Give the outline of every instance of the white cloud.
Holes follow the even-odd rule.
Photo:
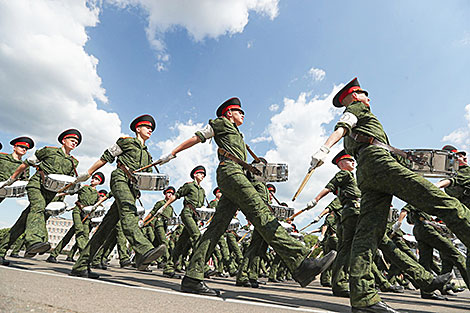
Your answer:
[[[290,201],[307,172],[311,156],[326,140],[329,135],[324,127],[331,122],[342,112],[332,106],[332,98],[341,87],[336,85],[328,96],[324,97],[316,96],[312,98],[306,93],[301,93],[297,99],[284,99],[284,106],[282,111],[272,117],[266,132],[272,139],[273,148],[266,153],[266,160],[273,163],[287,163],[289,167],[289,182],[276,184],[278,200],[285,202],[299,210],[305,207],[306,202],[314,198],[318,193],[336,173],[337,169],[330,161],[333,157],[342,147],[341,143],[332,149],[325,164],[316,171],[294,204]],[[315,209],[302,214],[295,220],[298,226],[303,226],[327,206],[333,197],[329,196],[321,201]]]
[[[146,28],[146,34],[152,48],[157,51],[159,60],[157,66],[157,70],[165,70],[165,64],[169,59],[164,40],[164,33],[180,28],[184,28],[195,41],[201,41],[207,38],[211,38],[215,39],[224,35],[232,35],[243,31],[249,20],[249,14],[252,12],[274,19],[279,13],[278,0],[201,0],[197,1],[177,0],[168,1],[166,0],[106,0],[110,3],[122,8],[133,6],[142,8],[146,12],[148,24]]]
[[[278,104],[272,104],[269,108],[270,111],[273,112],[278,111],[280,107]]]
[[[325,70],[319,69],[312,67],[308,72],[308,77],[312,79],[314,81],[321,81],[325,78],[326,74]]]
[[[272,141],[272,138],[268,136],[261,136],[250,140],[251,144],[252,143],[269,142]]]
[[[442,138],[442,141],[447,144],[449,143],[457,145],[457,149],[467,150],[467,152],[470,148],[470,104],[465,105],[465,118],[467,122],[467,126],[462,128],[455,130]]]
[[[190,98],[192,95],[192,93],[190,89],[188,89],[187,94]]]
[[[2,113],[0,117],[0,130],[14,134],[27,134],[37,140],[58,146],[57,137],[60,132],[69,128],[77,128],[82,132],[83,141],[74,154],[80,158],[81,155],[94,155],[98,158],[100,153],[120,135],[121,121],[116,113],[110,113],[98,108],[97,100],[106,103],[107,99],[96,69],[98,60],[83,49],[88,39],[86,28],[97,26],[99,10],[91,3],[84,0],[54,1],[34,0],[0,1],[0,105]]]
[[[253,41],[248,41],[247,43],[247,47],[248,49],[252,48],[253,44]]]
[[[211,140],[204,143],[200,143],[187,150],[180,152],[175,159],[160,167],[160,172],[170,175],[170,184],[177,189],[185,183],[191,181],[190,173],[193,168],[198,165],[203,165],[206,169],[207,174],[201,185],[205,190],[208,201],[212,198],[212,191],[218,183],[215,180],[215,174],[218,163],[216,151],[216,144]],[[176,135],[166,140],[156,143],[161,149],[164,154],[168,154],[181,143],[194,135],[196,131],[204,127],[204,123],[194,123],[190,120],[185,123],[179,122],[175,123],[173,130]],[[176,205],[175,210],[179,211]]]

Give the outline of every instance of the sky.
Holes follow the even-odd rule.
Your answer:
[[[324,166],[317,170],[295,203],[290,201],[307,171],[311,156],[324,142],[344,110],[332,107],[332,97],[345,84],[356,76],[371,98],[371,110],[381,121],[393,146],[401,148],[439,149],[447,143],[465,150],[470,148],[470,103],[468,70],[470,66],[470,3],[466,1],[414,1],[224,0],[173,1],[155,0],[67,0],[57,1],[35,0],[0,1],[0,141],[3,145],[2,152],[11,153],[10,139],[23,135],[31,136],[38,147],[59,145],[56,138],[64,129],[77,128],[83,133],[83,142],[72,154],[80,161],[79,172],[83,172],[110,146],[121,136],[131,136],[129,124],[137,116],[147,113],[155,117],[158,127],[148,142],[149,150],[155,159],[171,150],[214,118],[217,107],[227,98],[239,97],[246,115],[244,124],[240,128],[252,149],[272,163],[288,163],[289,181],[277,184],[277,198],[299,211],[321,190],[338,170],[329,161],[342,148],[342,142],[331,151]],[[212,141],[183,152],[159,170],[170,175],[170,184],[178,187],[190,180],[189,171],[198,164],[206,165],[208,175],[202,184],[210,202],[216,183],[216,146]],[[4,200],[0,206],[0,227],[10,227],[28,203],[26,198]],[[299,216],[295,222],[301,227],[310,222],[333,199],[329,195],[313,209]],[[160,192],[143,192],[142,203],[148,211],[162,196]],[[103,169],[108,178],[116,164],[108,164]],[[399,208],[404,204],[395,198],[394,203]],[[179,213],[182,205],[181,201],[174,206]],[[75,199],[71,197],[67,201],[71,206]]]

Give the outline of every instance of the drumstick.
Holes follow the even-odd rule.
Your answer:
[[[302,228],[299,232],[303,231],[304,230],[313,224],[315,223],[312,222],[310,223],[306,226]]]
[[[133,173],[136,173],[148,168],[154,166],[158,165],[162,162],[159,160],[156,161],[150,164],[140,168],[133,171]]]
[[[303,189],[312,175],[315,169],[322,165],[323,163],[324,162],[320,160],[317,165],[308,172],[305,177],[298,189],[294,196],[293,195],[292,201],[296,201],[295,200],[300,193]]]
[[[106,200],[109,198],[106,197],[104,197],[101,199],[94,205],[93,206],[92,210],[82,219],[82,223],[84,223],[89,216],[96,210],[98,206]]]
[[[73,185],[75,185],[75,182],[70,182],[72,183],[69,183],[63,187],[59,190],[58,189],[57,193],[61,193],[68,189]]]
[[[247,234],[246,232],[238,242],[239,243],[247,236],[249,232],[247,232]]]
[[[278,204],[278,205],[282,206],[282,205],[279,200],[275,197],[274,193],[270,192],[270,194],[275,200]]]
[[[287,222],[292,221],[293,221],[295,217],[296,217],[302,213],[308,210],[308,208],[304,208],[306,209],[303,209],[299,211],[290,217],[286,219]]]

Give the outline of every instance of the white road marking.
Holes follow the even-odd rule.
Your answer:
[[[233,299],[226,299],[214,296],[207,296],[187,293],[170,290],[153,288],[137,286],[131,286],[120,283],[109,282],[96,279],[83,278],[79,277],[68,276],[52,273],[41,272],[4,266],[1,266],[0,269],[11,270],[50,276],[58,277],[68,279],[77,279],[81,280],[85,279],[91,283],[97,283],[111,285],[120,287],[144,290],[154,292],[167,294],[179,296],[190,297],[222,302],[234,303],[257,306],[265,307],[269,307],[293,311],[307,312],[318,313],[324,313],[335,312],[317,309],[302,308],[298,308],[280,305],[263,303],[251,302],[252,301]]]

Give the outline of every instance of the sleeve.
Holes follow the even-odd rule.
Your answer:
[[[109,163],[113,163],[114,162],[116,157],[123,153],[122,144],[123,146],[123,138],[121,138],[116,141],[116,143],[105,150],[100,158],[100,159],[105,161]]]
[[[354,127],[356,126],[359,118],[359,113],[355,106],[356,105],[351,105],[349,106],[348,106],[338,122],[335,127],[335,131],[336,130],[341,127],[345,129],[346,129],[346,135],[349,135]]]
[[[412,205],[408,204],[404,206],[401,210],[407,212],[407,214],[408,214],[414,210],[414,207]]]
[[[154,206],[152,210],[151,209],[150,213],[153,217],[156,213],[165,203],[164,201],[158,201]]]
[[[330,190],[332,192],[334,192],[340,187],[342,182],[344,178],[344,174],[343,171],[340,171],[331,179],[325,187],[326,188]]]
[[[214,131],[211,125],[209,124],[207,124],[204,128],[196,132],[195,135],[202,141],[200,142],[205,142],[206,140],[211,138],[215,136]]]
[[[34,154],[27,158],[25,162],[30,166],[34,166],[39,165],[41,161],[45,158],[48,153],[48,149],[47,146],[36,151]]]
[[[176,199],[181,199],[179,198],[183,197],[188,194],[188,185],[186,182],[184,185],[179,188],[175,194]]]

